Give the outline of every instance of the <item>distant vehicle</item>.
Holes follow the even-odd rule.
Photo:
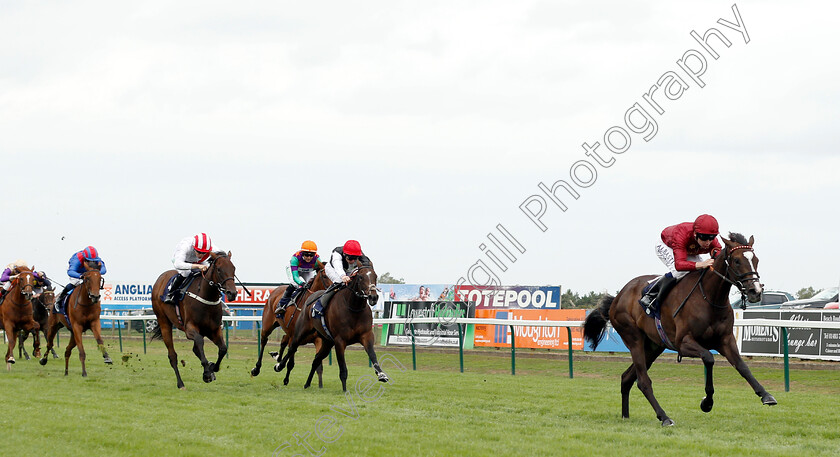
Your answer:
[[[762,294],[760,301],[755,303],[751,302],[746,303],[748,309],[775,309],[780,308],[782,304],[795,299],[791,294],[783,291],[765,290]],[[741,299],[739,295],[730,299],[733,308],[741,308]]]
[[[840,292],[840,287],[826,288],[812,297],[807,299],[792,300],[784,304],[783,308],[798,309],[823,309],[825,305],[831,302],[838,302],[838,292]]]

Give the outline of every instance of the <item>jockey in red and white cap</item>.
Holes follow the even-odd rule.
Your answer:
[[[172,259],[174,267],[179,273],[175,278],[169,292],[164,299],[164,303],[173,303],[179,288],[181,287],[187,277],[194,272],[201,272],[205,271],[209,268],[210,264],[209,260],[211,252],[217,252],[220,250],[214,248],[210,237],[205,233],[200,233],[196,235],[183,238],[178,244]]]
[[[359,242],[355,240],[349,240],[342,246],[336,247],[332,252],[329,262],[325,266],[325,273],[330,280],[334,283],[342,282],[346,285],[350,280],[349,274],[364,262],[369,262],[369,259],[362,252]]]
[[[665,228],[661,234],[661,242],[655,246],[656,254],[669,270],[665,275],[651,281],[645,289],[640,302],[650,314],[651,306],[658,295],[664,296],[676,282],[680,278],[695,270],[699,270],[712,266],[715,258],[703,259],[699,255],[711,253],[713,258],[723,248],[716,238],[719,233],[719,226],[717,221],[712,215],[704,214],[696,218],[695,222],[685,222]]]

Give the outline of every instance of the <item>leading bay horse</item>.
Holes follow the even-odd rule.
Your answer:
[[[17,342],[18,332],[22,330],[26,332],[37,331],[41,326],[34,320],[31,301],[33,297],[35,278],[31,270],[26,267],[17,267],[16,277],[11,282],[11,286],[0,306],[0,317],[8,342],[7,352],[5,358],[7,370],[11,371],[11,365],[15,363],[13,351]],[[36,351],[41,344],[36,333],[35,344]]]
[[[595,348],[605,333],[608,320],[630,350],[633,364],[621,375],[622,417],[629,418],[629,394],[635,381],[664,427],[674,425],[654,396],[648,370],[652,363],[667,347],[678,352],[678,357],[701,357],[706,369],[705,396],[700,405],[702,411],[708,412],[712,410],[714,392],[712,371],[714,358],[710,351],[715,350],[722,354],[749,384],[765,405],[776,405],[776,400],[758,382],[740,356],[733,333],[734,314],[728,299],[731,286],[735,286],[752,301],[758,301],[762,292],[757,270],[758,260],[753,249],[754,237],[747,241],[741,234],[729,233],[730,239],[722,238],[725,245],[723,252],[718,254],[711,269],[691,272],[681,279],[661,302],[661,325],[664,337],[658,332],[655,320],[647,316],[638,302],[646,285],[654,276],[641,276],[630,281],[615,297],[607,296],[601,301],[600,307],[590,313],[584,323],[584,337]]]
[[[34,297],[31,302],[33,309],[33,318],[40,326],[40,332],[42,332],[46,341],[49,324],[50,309],[54,306],[56,298],[54,288],[45,288],[41,294]],[[29,361],[30,355],[25,351],[24,344],[30,334],[37,335],[39,330],[33,330],[30,332],[21,331],[19,339],[19,355]],[[39,348],[39,344],[33,343],[33,356],[37,358],[41,356]],[[51,351],[53,358],[57,359],[58,357],[53,347]]]
[[[281,360],[279,369],[288,366],[288,372],[283,384],[288,385],[289,375],[294,366],[294,356],[298,347],[315,333],[323,340],[313,360],[311,370],[304,387],[309,388],[315,372],[334,345],[339,368],[339,374],[342,384],[342,388],[346,392],[347,369],[344,355],[346,346],[357,343],[363,344],[380,382],[388,382],[389,378],[379,365],[374,349],[374,339],[371,307],[378,302],[377,283],[377,276],[371,264],[367,263],[356,269],[350,274],[351,282],[336,291],[325,310],[326,330],[322,325],[321,320],[312,317],[311,311],[314,301],[323,294],[319,292],[315,293],[308,299],[304,309],[296,323],[294,335],[291,341],[288,354]]]
[[[221,362],[227,352],[227,347],[223,337],[222,326],[223,311],[222,306],[223,294],[228,301],[235,300],[237,293],[234,280],[235,270],[230,253],[212,252],[209,258],[210,266],[192,281],[187,288],[185,297],[175,306],[163,302],[164,290],[172,277],[179,273],[175,270],[166,271],[160,275],[153,286],[152,295],[152,306],[159,325],[153,334],[151,339],[162,338],[168,350],[168,358],[176,376],[178,389],[186,390],[178,368],[178,357],[173,345],[173,327],[185,332],[188,339],[193,340],[193,352],[200,359],[203,369],[202,381],[209,383],[216,379],[215,372],[219,371]],[[207,360],[204,349],[204,340],[205,336],[219,348],[217,361],[214,363]]]
[[[282,319],[275,314],[276,304],[282,297],[288,286],[279,286],[272,291],[264,307],[262,317],[262,326],[258,359],[255,366],[251,371],[251,376],[258,376],[260,373],[264,351],[270,335],[279,325],[285,333],[281,341],[281,347],[275,358],[278,362],[283,358],[285,350],[294,334],[295,325],[302,311],[307,299],[315,292],[326,289],[331,282],[323,270],[323,264],[319,263],[316,267],[318,271],[309,288],[296,298],[293,306],[287,306]],[[322,343],[318,335],[314,334],[309,338],[299,344],[315,343],[316,351],[320,349]],[[322,387],[322,366],[318,368],[319,387]],[[279,363],[275,367],[279,371]],[[271,353],[273,358],[275,353]]]
[[[105,283],[100,272],[101,265],[98,261],[84,261],[85,272],[80,277],[81,281],[67,297],[66,306],[66,316],[51,309],[47,333],[47,348],[39,361],[40,365],[47,365],[48,355],[53,348],[55,336],[60,328],[65,327],[71,331],[72,336],[65,350],[65,375],[68,375],[69,367],[69,361],[73,348],[78,346],[79,357],[82,368],[82,376],[86,378],[86,354],[83,343],[83,333],[87,330],[91,330],[105,363],[109,365],[113,363],[105,347],[101,334],[100,316],[101,312],[100,292]]]

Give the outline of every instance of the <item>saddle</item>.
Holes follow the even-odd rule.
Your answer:
[[[185,296],[185,292],[189,287],[193,281],[201,272],[192,272],[189,276],[183,280],[178,290],[172,305],[177,307],[178,304],[183,300]],[[176,274],[171,277],[167,283],[166,286],[162,292],[161,298],[162,302],[172,289],[172,286],[176,278],[180,274]]]

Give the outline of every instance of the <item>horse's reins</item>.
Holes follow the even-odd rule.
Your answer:
[[[728,278],[731,269],[729,259],[732,253],[737,250],[744,249],[752,252],[753,248],[748,245],[740,245],[730,249],[728,246],[725,251],[724,262],[726,265],[726,275],[723,275],[712,267],[703,270],[700,276],[692,289],[673,314],[673,318],[677,315],[694,291],[698,286],[705,301],[715,308],[726,308],[726,305],[718,305],[709,300],[702,285],[702,280],[706,272],[710,270],[724,280],[737,288],[741,294],[742,302],[742,310],[746,305],[746,286],[743,282],[746,277],[746,281],[757,281],[760,277],[757,271],[753,269],[752,271],[736,275],[736,281],[733,281]]]
[[[87,276],[90,272],[95,270],[89,270],[81,275],[82,279],[81,285],[85,287],[88,295],[88,299],[91,301],[91,305],[97,302],[93,300],[90,293],[90,286],[88,285],[88,281],[89,277]],[[75,310],[78,307],[81,294],[81,290],[76,296],[73,306]],[[104,278],[100,278],[100,289],[104,284]]]

